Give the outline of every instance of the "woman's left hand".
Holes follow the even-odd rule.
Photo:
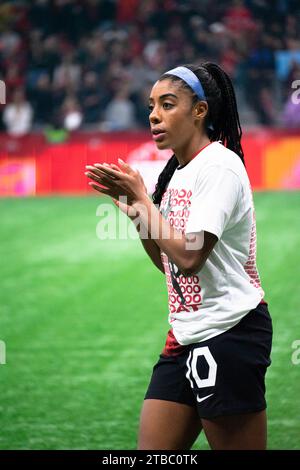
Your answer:
[[[143,201],[147,195],[147,190],[142,177],[138,171],[133,169],[127,164],[120,159],[118,160],[121,171],[112,169],[110,165],[106,164],[101,164],[87,165],[85,175],[94,181],[89,183],[94,189],[103,194],[109,195],[111,197],[118,200],[122,196],[127,198],[127,204],[132,205],[137,202]]]

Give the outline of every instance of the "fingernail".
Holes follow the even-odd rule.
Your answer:
[[[122,163],[126,163],[120,158],[118,158],[118,161]]]

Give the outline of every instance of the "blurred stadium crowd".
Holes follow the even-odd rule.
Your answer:
[[[64,128],[68,130],[83,129],[110,131],[143,128],[148,127],[148,96],[153,82],[166,70],[183,63],[196,63],[206,60],[217,62],[228,72],[235,84],[242,123],[249,126],[262,125],[282,127],[300,127],[300,106],[291,101],[292,83],[300,77],[300,0],[222,0],[36,0],[32,1],[0,1],[0,79],[6,83],[7,105],[1,107],[1,128],[14,135],[20,135],[50,127],[57,129]]]

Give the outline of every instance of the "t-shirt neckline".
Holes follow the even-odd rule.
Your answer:
[[[185,164],[181,166],[179,165],[176,169],[176,171],[181,170],[187,167],[202,151],[206,148],[212,144],[218,142],[216,141],[212,141],[207,144],[199,150],[193,155],[191,160]]]

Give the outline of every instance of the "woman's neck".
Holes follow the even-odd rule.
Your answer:
[[[192,139],[183,146],[181,148],[173,149],[173,150],[180,165],[181,166],[182,166],[190,162],[197,153],[204,147],[211,142],[207,135],[203,135],[199,134],[201,135],[196,135],[194,139]]]

